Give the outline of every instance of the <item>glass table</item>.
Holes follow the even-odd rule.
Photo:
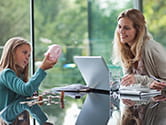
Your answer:
[[[61,99],[60,95],[55,95],[56,99],[52,97],[50,102],[44,101],[47,103],[41,102],[35,105],[34,99],[20,98],[14,102],[4,109],[1,113],[1,117],[7,121],[11,121],[15,119],[19,114],[25,110],[29,112],[31,117],[33,116],[36,122],[34,123],[32,119],[31,124],[35,124],[38,125],[41,121],[47,119],[42,114],[46,114],[48,121],[55,125],[120,125],[118,124],[125,125],[165,125],[166,121],[165,117],[166,111],[166,95],[163,91],[162,95],[154,96],[146,96],[142,97],[140,96],[136,96],[120,95],[117,90],[113,92],[108,91],[108,92],[87,92],[81,93],[76,91],[75,94],[69,92],[64,95],[63,102],[63,107],[60,100]],[[50,99],[50,96],[46,95],[45,99]]]

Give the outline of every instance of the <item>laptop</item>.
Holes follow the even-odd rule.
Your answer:
[[[110,77],[109,74],[110,76],[109,70],[103,57],[101,56],[74,56],[74,61],[76,64],[87,86],[92,89],[100,90],[104,90],[108,91],[110,90],[109,81]]]
[[[51,89],[51,92],[55,93],[60,91],[69,92],[70,95],[67,96],[70,96],[71,94],[77,94],[74,92],[94,92],[98,93],[109,94],[110,89],[109,82],[110,75],[109,70],[102,56],[74,56],[74,61],[76,64],[86,84],[87,85],[85,85],[78,83],[73,84],[61,87],[56,87]],[[73,95],[71,96],[75,97]],[[74,93],[71,93],[72,92]]]

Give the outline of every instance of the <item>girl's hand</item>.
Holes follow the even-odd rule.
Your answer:
[[[135,84],[136,81],[134,75],[133,74],[129,74],[125,76],[124,76],[121,81],[121,84],[124,86],[128,86],[134,84]]]
[[[44,58],[41,65],[39,67],[44,70],[46,70],[52,68],[57,62],[57,60],[49,60],[49,54],[47,54]]]
[[[166,87],[166,83],[165,82],[161,82],[153,81],[150,85],[149,87],[152,89],[161,90],[165,88]]]

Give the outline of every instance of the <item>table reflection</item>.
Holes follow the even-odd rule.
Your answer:
[[[28,125],[30,124],[29,120],[28,123],[25,118],[22,116],[24,116],[23,113],[24,111],[28,111],[33,118],[41,125],[43,125],[47,120],[47,118],[45,114],[37,104],[30,106],[29,106],[26,104],[22,104],[20,103],[28,100],[24,98],[19,98],[19,99],[9,105],[4,109],[1,111],[0,115],[3,120],[8,124],[23,125]],[[15,121],[17,118],[17,122]]]
[[[83,93],[83,96],[81,93],[75,92],[77,93],[72,93],[72,97],[74,96],[78,97],[78,94],[80,98],[72,98],[73,100],[71,101],[81,100],[83,97],[83,103],[80,108],[81,110],[77,116],[75,122],[71,124],[70,120],[67,125],[165,125],[166,121],[165,117],[166,111],[166,98],[165,94],[160,95],[152,97],[150,96],[141,97],[139,96],[133,96],[119,95],[118,92],[108,93],[102,93],[100,91],[96,92],[91,92]],[[14,102],[1,111],[0,115],[2,119],[3,119],[9,124],[13,123],[16,119],[19,119],[23,121],[20,116],[21,112],[28,111],[31,117],[32,116],[37,122],[38,123],[42,125],[42,124],[47,121],[50,116],[47,119],[46,113],[41,110],[41,106],[37,105],[39,104],[30,105],[22,103],[23,102],[27,101],[27,99],[25,98],[20,98]],[[64,123],[62,122],[57,124],[52,122],[54,124],[59,125],[63,125]],[[64,109],[60,110],[62,112],[67,110],[65,105]],[[55,116],[51,116],[52,118],[57,119],[58,117],[54,115]],[[71,96],[70,92],[65,94],[65,95],[69,94]],[[55,107],[54,103],[49,105],[51,105]],[[47,108],[49,108],[50,107],[45,105],[47,110]],[[64,104],[69,102],[64,101]],[[57,108],[56,106],[56,110],[58,110]],[[27,125],[30,124],[29,122]],[[66,98],[65,96],[64,99]]]
[[[107,124],[109,117],[109,94],[92,93],[89,93],[86,98],[85,102],[84,103],[81,111],[76,122],[76,125],[103,125]]]
[[[120,108],[118,113],[119,113],[116,118],[112,119],[113,115],[110,119],[109,124],[112,125],[165,125],[166,121],[165,117],[166,111],[166,97],[163,93],[163,95],[159,95],[152,97],[144,97],[136,96],[138,97],[132,96],[126,96],[126,99],[125,96],[124,96],[120,98]],[[113,123],[111,123],[112,121]],[[114,111],[113,112],[114,114]],[[114,122],[113,121],[114,119]]]
[[[147,107],[145,111],[145,115],[143,120],[143,124],[146,125],[165,125],[166,123],[165,114],[166,116],[166,96],[164,95],[158,95],[160,96],[156,96],[152,98],[153,102],[152,100],[151,102],[147,104]]]

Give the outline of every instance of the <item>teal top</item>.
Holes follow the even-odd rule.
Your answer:
[[[14,101],[19,97],[22,96],[32,96],[35,91],[37,91],[41,82],[45,77],[46,76],[46,72],[43,70],[39,68],[35,73],[29,80],[29,81],[25,83],[23,80],[18,77],[14,71],[8,68],[0,72],[0,111]]]
[[[41,125],[42,125],[47,121],[47,117],[41,109],[37,104],[30,106],[29,106],[26,104],[20,104],[20,102],[24,102],[27,101],[27,100],[23,98],[19,98],[19,99],[13,102],[3,109],[0,113],[0,117],[9,124],[12,124],[15,120],[23,111],[27,110],[36,121],[37,119],[37,122]]]

